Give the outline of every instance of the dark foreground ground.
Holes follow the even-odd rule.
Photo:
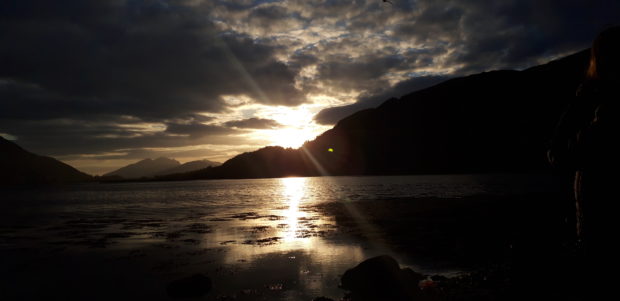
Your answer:
[[[457,266],[467,273],[447,278],[435,275],[426,275],[431,282],[421,283],[431,288],[432,294],[412,299],[453,300],[520,300],[524,299],[557,300],[575,300],[588,299],[581,288],[584,276],[580,271],[580,258],[575,242],[574,204],[569,193],[564,194],[548,194],[505,196],[483,196],[452,199],[398,199],[381,202],[332,203],[318,206],[329,214],[335,215],[341,230],[383,244],[424,262],[430,263],[438,269]],[[375,226],[361,229],[356,221],[362,217]],[[367,300],[359,297],[350,300]]]

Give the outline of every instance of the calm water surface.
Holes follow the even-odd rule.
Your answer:
[[[409,198],[414,203],[416,198],[432,197],[453,198],[485,194],[529,193],[547,189],[548,178],[541,176],[450,176],[351,177],[330,177],[143,183],[93,184],[53,188],[3,190],[0,205],[0,246],[3,284],[2,291],[10,297],[38,298],[52,295],[88,297],[92,299],[127,297],[166,300],[165,285],[172,280],[196,273],[208,274],[213,280],[214,288],[203,300],[309,300],[318,296],[342,297],[342,292],[337,287],[341,273],[368,257],[385,253],[393,255],[405,265],[426,273],[449,272],[433,270],[432,264],[416,262],[414,258],[394,252],[384,244],[349,236],[339,232],[336,219],[317,210],[315,205],[327,202],[380,201],[393,198]],[[364,223],[363,215],[358,222]]]

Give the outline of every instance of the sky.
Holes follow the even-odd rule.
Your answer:
[[[393,4],[377,0],[168,0],[8,0],[0,2],[0,135],[35,153],[55,157],[89,174],[101,174],[142,159],[166,156],[183,162],[200,159],[222,162],[240,153],[271,145],[295,147],[329,129],[340,119],[362,109],[375,107],[391,97],[398,97],[454,77],[498,69],[523,69],[588,48],[597,33],[608,26],[620,24],[620,0],[469,0],[391,0]]]

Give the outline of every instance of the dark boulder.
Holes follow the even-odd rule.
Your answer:
[[[173,298],[194,298],[203,296],[211,290],[212,286],[210,278],[201,274],[196,274],[191,276],[176,280],[172,282],[168,285],[166,289],[169,296]]]
[[[366,260],[355,267],[346,271],[342,277],[340,287],[351,292],[348,296],[351,300],[358,301],[383,300],[417,300],[422,296],[422,292],[417,284],[426,277],[408,268],[401,269],[395,259],[389,256],[383,255]]]

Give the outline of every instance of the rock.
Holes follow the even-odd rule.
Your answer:
[[[173,281],[169,284],[166,289],[169,296],[173,298],[194,298],[203,296],[209,292],[212,288],[211,279],[204,275],[200,274],[196,274],[189,277],[187,277]]]
[[[350,291],[349,297],[354,301],[387,300],[413,300],[422,295],[418,283],[426,277],[408,268],[401,269],[395,259],[387,255],[383,255],[366,260],[355,267],[346,271],[342,277],[340,287]]]

